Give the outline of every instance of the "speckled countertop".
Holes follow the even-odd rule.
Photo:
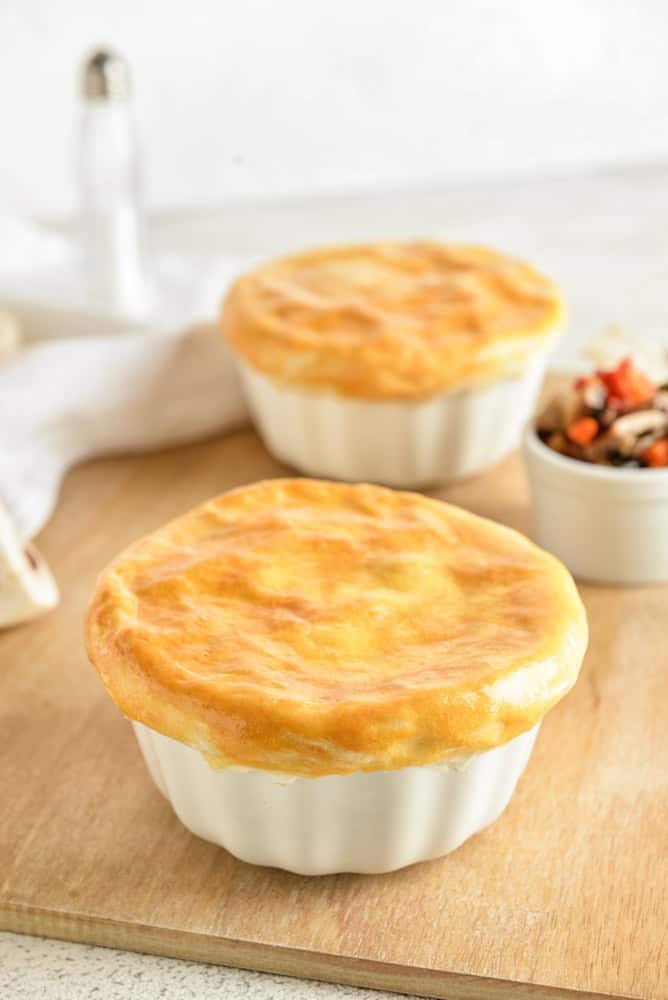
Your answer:
[[[232,969],[65,942],[4,933],[0,937],[0,1000],[129,1000],[222,1000],[363,1000],[401,1000],[400,995]]]

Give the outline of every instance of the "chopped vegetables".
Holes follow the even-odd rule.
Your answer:
[[[566,434],[569,440],[574,443],[583,447],[589,444],[597,435],[599,431],[599,423],[592,417],[586,416],[573,421],[566,429]]]
[[[648,466],[653,468],[668,467],[668,437],[655,442],[640,455],[640,459]]]
[[[650,379],[634,368],[631,358],[627,357],[621,361],[616,368],[608,371],[598,370],[596,376],[603,384],[607,391],[608,405],[616,409],[631,409],[651,400],[656,392],[656,387]]]
[[[637,468],[668,468],[668,384],[658,387],[643,373],[634,367],[631,358],[627,357],[611,370],[598,370],[593,374],[577,378],[570,389],[551,400],[538,418],[537,431],[542,440],[552,449],[570,457],[598,464]]]

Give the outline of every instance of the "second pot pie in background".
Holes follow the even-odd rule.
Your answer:
[[[120,710],[132,721],[151,775],[188,828],[248,861],[305,873],[386,871],[449,852],[501,814],[528,759],[541,719],[575,683],[587,642],[586,615],[571,577],[559,561],[508,528],[428,497],[378,487],[301,479],[258,482],[212,499],[131,546],[100,576],[90,607],[87,628],[88,653]]]
[[[559,331],[562,315],[561,298],[555,285],[527,264],[488,248],[427,242],[390,242],[316,249],[271,261],[233,283],[220,314],[223,333],[237,360],[248,401],[262,437],[274,456],[310,475],[404,486],[418,486],[464,477],[490,466],[515,446],[532,409],[545,370],[547,354]]]

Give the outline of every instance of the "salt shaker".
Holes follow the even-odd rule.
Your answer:
[[[141,165],[132,112],[130,79],[128,65],[122,57],[108,49],[97,49],[84,61],[81,82],[82,109],[78,152],[81,195],[81,230],[84,278],[89,306],[93,309],[102,309],[131,320],[144,320],[150,315],[153,304],[153,293],[148,266],[143,212]]]

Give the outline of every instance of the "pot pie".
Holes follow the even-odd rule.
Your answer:
[[[99,577],[91,603],[86,628],[88,653],[115,703],[130,720],[199,751],[214,769],[246,768],[308,778],[409,768],[487,751],[530,731],[575,682],[588,639],[585,613],[573,581],[563,565],[515,531],[429,497],[372,486],[290,479],[259,482],[214,498],[130,546]]]
[[[222,332],[235,353],[253,368],[280,382],[364,400],[417,399],[515,374],[533,353],[552,339],[561,319],[561,298],[556,286],[526,263],[486,247],[415,241],[343,246],[312,250],[275,260],[236,280],[226,298],[221,315]]]
[[[490,466],[517,444],[522,428],[531,414],[549,352],[562,323],[562,300],[555,285],[528,264],[486,247],[416,241],[375,243],[317,249],[274,260],[241,277],[231,287],[221,310],[221,329],[235,359],[253,418],[269,450],[280,460],[314,477],[377,482],[400,487],[422,486],[468,476]]]

